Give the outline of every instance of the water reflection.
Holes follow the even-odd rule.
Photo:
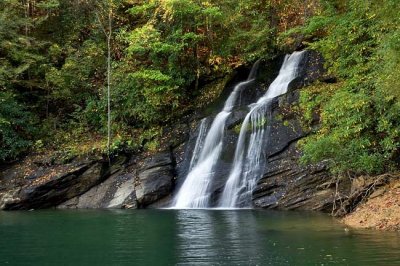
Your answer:
[[[177,220],[178,251],[180,259],[180,263],[177,265],[183,265],[187,263],[191,263],[199,265],[208,263],[210,258],[215,258],[217,255],[218,247],[218,240],[215,233],[215,219],[213,219],[213,213],[209,211],[197,210],[184,210],[176,212]]]
[[[344,226],[329,217],[312,213],[300,213],[266,212],[250,210],[223,211],[219,210],[180,210],[175,212],[177,232],[177,247],[178,265],[323,265],[328,264],[351,265],[395,265],[400,262],[400,239],[398,234],[389,232],[385,233],[373,231],[344,230]]]
[[[268,251],[264,249],[263,236],[258,233],[258,227],[256,218],[254,212],[250,211],[227,210],[223,211],[219,210],[180,210],[176,212],[177,221],[178,249],[179,265],[265,265],[266,261],[264,260]]]
[[[257,224],[253,212],[248,212],[244,215],[239,211],[223,211],[221,214],[221,219],[225,225],[222,231],[222,238],[225,243],[229,243],[226,249],[221,250],[221,256],[226,256],[226,259],[241,265],[245,264],[256,265],[261,262],[261,258],[260,254],[262,254],[261,250],[262,246],[259,235],[257,235]]]

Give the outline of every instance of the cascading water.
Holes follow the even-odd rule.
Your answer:
[[[193,166],[196,165],[197,162],[199,158],[200,152],[200,150],[203,145],[204,140],[207,132],[207,118],[203,118],[201,121],[199,128],[198,137],[197,137],[195,145],[189,167],[189,171],[192,170]]]
[[[250,105],[250,110],[246,116],[242,124],[235,152],[234,161],[228,179],[226,183],[220,200],[219,207],[224,208],[229,208],[251,206],[251,196],[257,181],[260,176],[265,163],[263,153],[265,145],[265,132],[269,130],[265,125],[267,121],[265,113],[270,112],[270,104],[272,99],[287,92],[290,82],[296,78],[298,74],[298,67],[303,56],[303,52],[295,52],[290,55],[286,55],[278,76],[272,83],[264,96],[263,96],[254,104]],[[250,136],[246,133],[251,130]],[[271,115],[267,113],[267,118]]]
[[[225,130],[226,122],[236,103],[242,89],[253,82],[256,76],[258,66],[260,62],[258,60],[253,66],[247,80],[236,85],[232,92],[225,103],[222,111],[218,113],[211,125],[209,130],[204,140],[198,139],[202,137],[200,133],[195,143],[199,145],[193,152],[191,163],[190,170],[182,186],[174,199],[172,208],[182,209],[183,208],[205,208],[209,206],[209,200],[211,193],[209,189],[214,173],[214,168],[220,157],[223,146],[223,138]]]

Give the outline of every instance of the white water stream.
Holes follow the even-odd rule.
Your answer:
[[[210,193],[209,189],[214,173],[215,166],[219,159],[223,146],[223,139],[225,130],[226,122],[233,109],[242,90],[247,86],[254,82],[259,64],[261,62],[257,61],[253,66],[251,71],[246,81],[238,83],[234,88],[225,103],[222,111],[216,115],[204,140],[202,140],[204,133],[202,135],[203,120],[200,126],[200,132],[196,141],[196,146],[193,153],[190,165],[190,171],[175,198],[173,204],[172,208],[176,208],[180,209],[187,208],[207,208],[209,204]]]
[[[303,56],[303,52],[296,52],[286,56],[280,70],[279,74],[269,87],[265,95],[260,98],[255,104],[250,105],[250,110],[246,116],[242,124],[235,152],[234,162],[233,162],[229,177],[224,188],[219,205],[220,208],[226,208],[243,207],[251,205],[251,196],[256,184],[257,180],[261,176],[264,165],[264,151],[266,142],[265,137],[267,120],[270,109],[269,107],[272,99],[286,93],[289,85],[298,75],[298,67]],[[249,130],[251,132],[249,137],[248,135]]]
[[[298,75],[298,67],[304,52],[295,52],[286,56],[283,63],[278,76],[272,83],[266,93],[255,103],[249,106],[250,110],[243,121],[235,152],[234,160],[230,173],[219,202],[219,208],[228,208],[247,207],[251,206],[251,196],[257,181],[263,172],[264,162],[265,136],[267,129],[267,115],[270,103],[272,99],[287,92],[288,86]],[[205,133],[207,129],[205,119],[201,122],[195,148],[190,162],[189,173],[173,201],[172,208],[180,209],[191,208],[209,208],[211,194],[210,187],[215,174],[215,166],[219,161],[221,153],[224,147],[223,139],[227,120],[236,104],[241,91],[255,80],[259,61],[254,64],[247,80],[236,85],[226,101],[223,110],[216,115],[206,135]]]

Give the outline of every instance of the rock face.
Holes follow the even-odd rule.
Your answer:
[[[138,177],[138,184],[136,188],[136,195],[138,204],[143,207],[147,206],[163,198],[168,196],[172,191],[173,187],[175,174],[174,169],[174,162],[170,153],[161,153],[149,158],[145,160],[141,169],[139,169],[137,177]]]
[[[41,176],[36,180],[25,185],[16,193],[10,198],[1,200],[3,201],[2,208],[6,210],[29,209],[47,208],[55,206],[61,203],[85,192],[95,185],[100,183],[107,177],[109,173],[104,165],[102,161],[92,161],[78,165],[72,165],[66,168],[60,173],[45,179],[46,176]]]
[[[335,194],[336,190],[330,182],[331,178],[328,173],[326,165],[322,162],[318,164],[304,166],[299,164],[301,153],[297,146],[297,142],[309,134],[302,129],[300,118],[293,110],[293,106],[297,103],[299,96],[299,89],[321,77],[323,73],[322,60],[316,53],[309,52],[306,59],[301,67],[302,72],[299,78],[294,81],[291,85],[288,93],[275,100],[272,107],[272,117],[270,123],[270,133],[268,137],[266,150],[267,162],[263,177],[259,180],[253,195],[253,201],[255,206],[263,208],[292,209],[300,209],[324,211],[331,211],[335,200]]]
[[[265,152],[267,161],[266,166],[253,194],[254,207],[284,209],[301,209],[327,211],[331,211],[332,205],[335,199],[335,187],[329,182],[331,178],[324,163],[304,166],[299,165],[300,152],[297,147],[297,142],[308,134],[301,128],[301,119],[296,113],[293,108],[299,100],[299,89],[321,78],[324,72],[322,59],[317,53],[309,51],[305,54],[305,59],[300,66],[300,76],[290,84],[288,93],[274,100],[272,104],[272,114],[269,123],[270,131],[266,138],[267,146]],[[249,88],[250,91],[243,92],[243,98],[228,120],[226,136],[224,140],[224,150],[216,171],[215,179],[211,185],[213,193],[214,205],[220,194],[227,179],[232,161],[238,134],[236,127],[242,122],[247,112],[246,106],[259,98],[278,73],[282,58],[278,58],[271,62],[264,62],[259,71],[258,84]],[[184,161],[178,164],[178,186],[182,183],[187,173],[187,167],[191,157],[197,135],[196,127],[194,129],[186,145]]]
[[[264,208],[291,209],[300,209],[324,211],[331,211],[334,200],[335,190],[333,186],[330,182],[331,179],[327,171],[326,166],[322,163],[314,165],[300,166],[298,162],[300,156],[300,152],[296,147],[296,140],[281,152],[268,158],[268,162],[263,177],[259,180],[253,195],[254,206]]]
[[[98,185],[93,187],[85,193],[69,200],[58,206],[58,208],[114,208],[132,208],[145,207],[162,199],[170,194],[173,188],[175,174],[174,173],[174,162],[173,158],[169,152],[163,152],[141,159],[134,160],[124,165],[117,165],[115,172],[107,179]]]
[[[129,160],[123,156],[115,161],[110,165],[108,161],[94,160],[89,160],[85,162],[79,161],[67,165],[42,167],[42,171],[38,169],[30,170],[35,174],[27,176],[24,171],[19,172],[20,164],[3,172],[0,184],[0,209],[9,210],[22,210],[51,208],[56,207],[62,209],[126,208],[146,207],[171,194],[174,184],[175,174],[174,170],[175,160],[170,152],[162,152],[157,154]]]
[[[63,209],[68,208],[90,209],[95,208],[137,208],[134,181],[134,176],[129,173],[124,174],[120,173],[116,173],[97,186],[93,187],[85,193],[79,196],[72,198],[57,207]]]
[[[308,132],[303,131],[301,124],[301,117],[294,111],[294,107],[298,101],[299,97],[299,90],[304,86],[313,82],[323,76],[323,62],[321,57],[317,53],[311,52],[307,52],[306,58],[301,66],[301,73],[299,77],[290,84],[289,92],[275,100],[272,107],[272,117],[270,122],[269,120],[270,130],[267,142],[266,153],[267,161],[263,176],[258,182],[257,186],[253,194],[253,202],[256,207],[279,209],[295,209],[314,210],[330,212],[334,204],[336,191],[334,185],[330,182],[331,178],[328,173],[326,165],[322,162],[314,165],[300,165],[299,161],[301,153],[297,146],[298,141],[307,136]]]

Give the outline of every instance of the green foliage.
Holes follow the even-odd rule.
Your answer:
[[[400,27],[400,20],[396,11],[400,9],[399,1],[387,1],[378,4],[373,1],[349,1],[338,10],[334,5],[328,3],[325,13],[311,19],[306,27],[300,30],[309,37],[313,36],[319,39],[309,44],[310,47],[321,51],[325,58],[329,72],[342,80],[340,84],[332,85],[318,84],[302,93],[301,105],[305,113],[306,120],[311,121],[312,113],[317,112],[320,117],[320,127],[316,129],[314,134],[304,140],[302,146],[304,153],[303,162],[313,162],[325,159],[331,164],[332,171],[337,174],[376,174],[392,170],[396,167],[396,160],[399,155],[400,143],[400,87],[397,81],[399,75],[400,45],[399,33]]]
[[[0,91],[0,161],[14,159],[29,149],[32,144],[32,136],[35,132],[34,124],[35,120],[34,116],[25,110],[25,108],[19,103],[18,103],[13,95],[9,93]]]
[[[236,55],[245,62],[254,61],[260,58],[265,58],[269,56],[273,53],[275,47],[274,42],[274,30],[273,25],[270,25],[271,10],[270,5],[261,1],[227,1],[221,4],[221,8],[228,19],[222,22],[224,30],[229,34],[225,37],[225,34],[221,33],[220,38],[225,38],[221,46],[221,55],[223,56]]]
[[[118,111],[116,115],[117,122],[125,119],[128,121],[134,121],[139,124],[146,125],[168,119],[171,113],[178,107],[180,98],[179,85],[180,80],[175,80],[170,76],[164,74],[158,70],[143,69],[139,71],[129,74],[120,85],[116,89],[113,95],[115,95],[114,106]]]
[[[31,79],[27,79],[27,76],[35,75],[39,72],[38,68],[41,62],[45,58],[41,55],[39,55],[39,50],[43,47],[43,43],[30,36],[29,31],[33,25],[33,21],[29,19],[21,17],[20,15],[23,11],[23,6],[18,1],[11,0],[0,3],[0,83],[0,87],[4,87],[15,88],[19,86],[29,87],[33,87],[37,81]]]
[[[68,53],[69,55],[60,69],[52,65],[46,72],[46,80],[48,85],[51,90],[50,96],[52,101],[63,101],[68,106],[81,103],[91,96],[95,90],[94,83],[96,76],[96,72],[104,69],[104,57],[102,49],[92,40],[86,40],[79,49],[69,49]],[[61,52],[56,50],[59,49],[56,45],[53,45],[50,50],[53,55]]]
[[[116,89],[116,95],[122,95],[126,97],[117,97],[115,104],[117,121],[126,121],[137,126],[149,126],[159,123],[165,123],[175,116],[179,116],[184,109],[177,109],[183,105],[188,94],[186,90],[200,75],[201,67],[198,58],[198,47],[204,39],[204,35],[197,32],[198,28],[202,26],[201,17],[215,15],[209,7],[203,10],[199,4],[193,1],[152,1],[135,6],[130,9],[130,13],[136,16],[143,16],[149,18],[143,25],[131,31],[122,31],[119,38],[127,44],[125,61],[117,68],[116,80],[119,85]]]
[[[190,99],[198,88],[200,77],[218,75],[230,71],[232,66],[239,65],[246,61],[250,61],[269,51],[272,46],[271,30],[268,24],[268,9],[259,4],[255,4],[251,1],[240,1],[239,5],[231,1],[198,1],[166,0],[162,1],[152,0],[138,3],[129,9],[129,13],[142,24],[131,30],[125,29],[120,31],[118,39],[126,44],[125,56],[116,67],[115,83],[119,85],[115,88],[114,99],[115,121],[119,123],[124,122],[130,125],[150,127],[159,124],[163,124],[183,114],[188,108]]]

